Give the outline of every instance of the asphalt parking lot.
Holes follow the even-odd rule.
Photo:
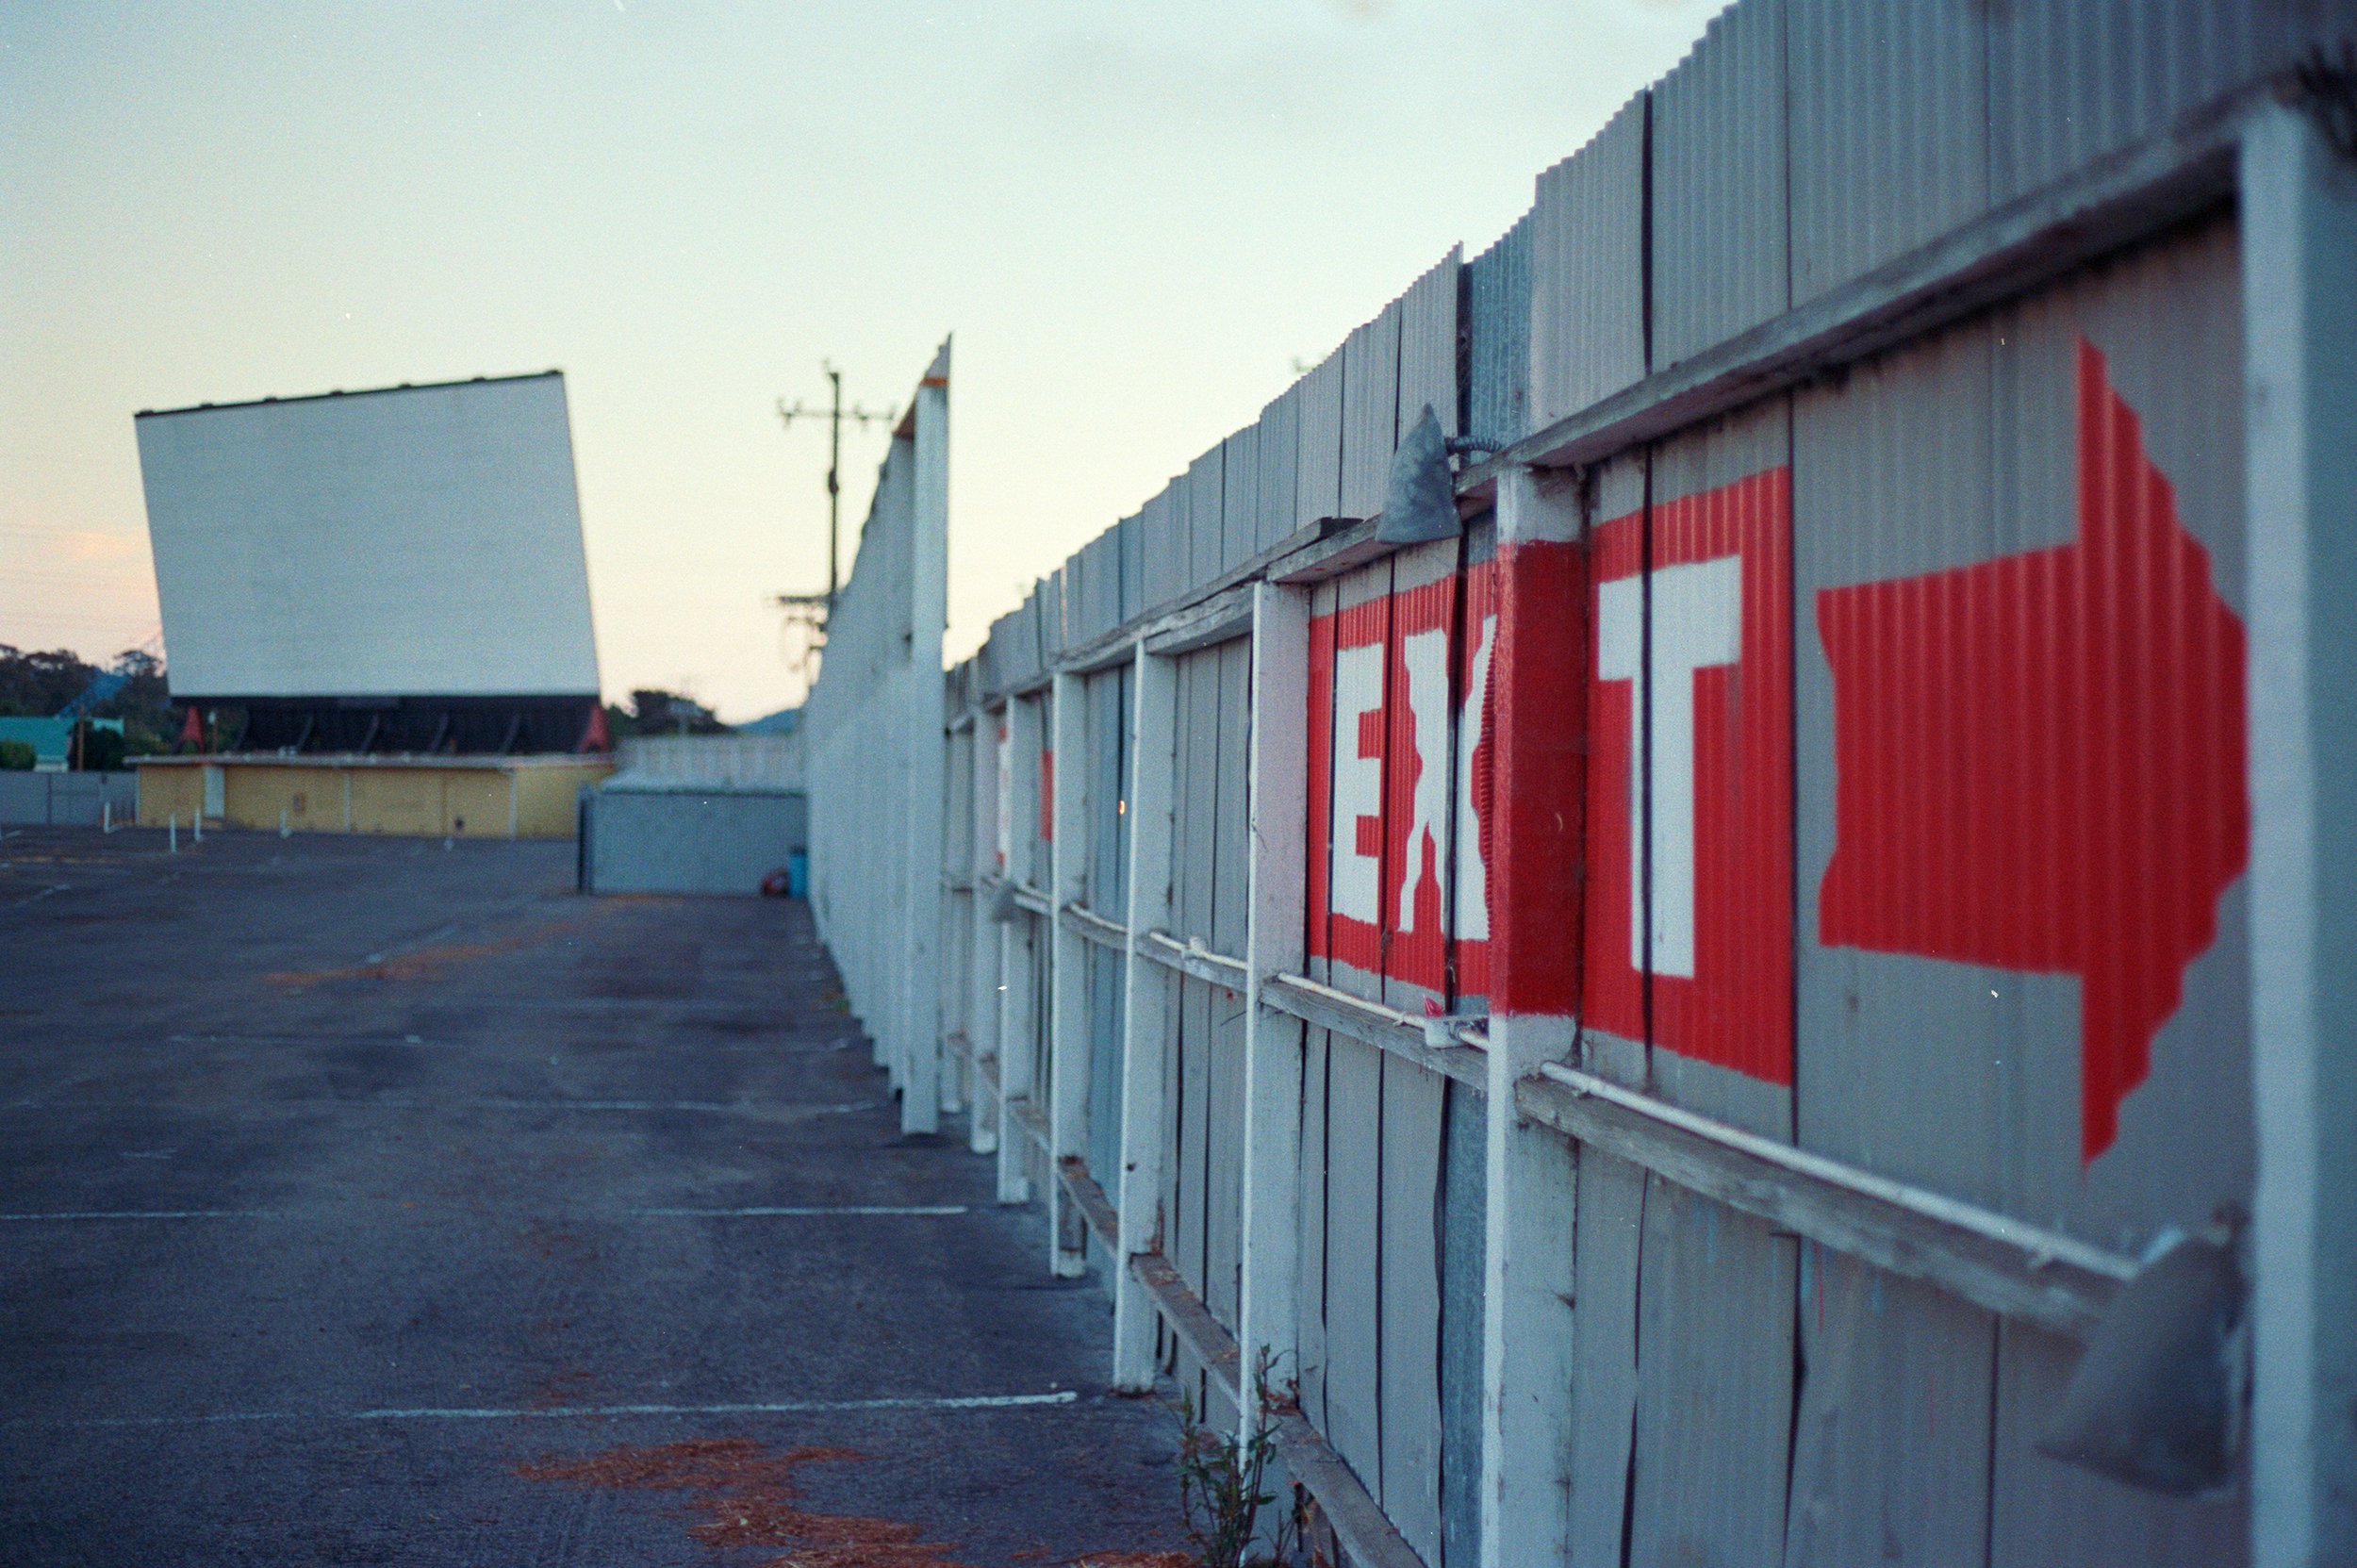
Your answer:
[[[156,833],[20,829],[0,839],[0,1563],[11,1568],[258,1564],[703,1565],[1062,1563],[1176,1543],[1175,1426],[1157,1406],[1105,1395],[1106,1312],[1096,1285],[1048,1279],[1037,1215],[993,1206],[987,1164],[957,1153],[958,1139],[906,1141],[802,905],[782,900],[585,899],[570,893],[572,846],[216,834],[173,856]]]

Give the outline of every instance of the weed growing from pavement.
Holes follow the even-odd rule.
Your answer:
[[[1201,1424],[1191,1396],[1180,1400],[1181,1440],[1178,1466],[1182,1511],[1189,1540],[1200,1555],[1201,1568],[1280,1568],[1293,1561],[1300,1535],[1300,1518],[1278,1515],[1264,1546],[1261,1539],[1262,1515],[1278,1501],[1269,1485],[1268,1471],[1276,1447],[1271,1417],[1277,1404],[1270,1389],[1271,1357],[1263,1347],[1252,1371],[1253,1421],[1249,1434],[1241,1438]]]

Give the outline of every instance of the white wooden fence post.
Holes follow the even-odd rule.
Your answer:
[[[1576,496],[1524,469],[1501,475],[1498,496],[1501,609],[1492,706],[1500,717],[1492,743],[1496,763],[1497,860],[1488,868],[1493,901],[1493,952],[1500,966],[1489,1032],[1481,1535],[1482,1568],[1564,1562],[1569,1549],[1574,1164],[1555,1131],[1526,1123],[1516,1113],[1515,1085],[1542,1063],[1571,1054],[1577,1022],[1564,1012],[1522,1011],[1510,966],[1559,950],[1565,933],[1527,930],[1516,908],[1529,906],[1529,879],[1558,873],[1551,858],[1513,836],[1515,791],[1545,790],[1558,801],[1581,788],[1577,777],[1549,776],[1531,748],[1541,737],[1538,714],[1516,697],[1547,689],[1536,658],[1541,639],[1577,639],[1581,605],[1537,603],[1556,574],[1525,567],[1547,553],[1575,550],[1581,523]]]
[[[1156,1308],[1128,1264],[1130,1257],[1161,1248],[1160,1196],[1164,1162],[1164,1076],[1172,987],[1171,974],[1141,951],[1141,939],[1147,931],[1166,928],[1171,916],[1176,674],[1174,662],[1151,655],[1141,642],[1135,654],[1128,821],[1129,847],[1129,950],[1126,962],[1119,1222],[1113,1383],[1119,1392],[1143,1393],[1151,1390],[1155,1373]]]
[[[1059,1178],[1064,1160],[1083,1158],[1091,1088],[1092,1035],[1087,951],[1082,937],[1063,926],[1062,912],[1067,904],[1085,901],[1091,869],[1089,863],[1092,765],[1089,757],[1083,682],[1079,676],[1059,673],[1053,680],[1049,893],[1051,1080],[1048,1089],[1049,1166],[1047,1200],[1052,1268],[1058,1277],[1080,1277],[1086,1267],[1085,1230]]]
[[[2357,1561],[2357,916],[2345,894],[2357,877],[2357,172],[2298,110],[2270,105],[2247,130],[2240,171],[2248,394],[2251,1020],[2258,1158],[2254,1199],[2253,1561],[2263,1568],[2314,1568]]]
[[[940,1011],[938,1001],[939,933],[941,929],[944,787],[941,728],[945,685],[942,658],[947,612],[949,343],[945,342],[916,390],[913,408],[915,434],[909,627],[911,639],[902,730],[907,766],[908,821],[901,859],[906,887],[904,972],[896,978],[901,993],[901,1129],[904,1133],[931,1133],[938,1129]]]
[[[1001,954],[1000,929],[992,917],[992,888],[1002,872],[997,865],[997,801],[1000,714],[981,708],[974,719],[975,755],[973,796],[972,999],[968,1046],[968,1090],[969,1147],[975,1154],[993,1154],[998,1148],[998,1116],[996,1099],[986,1090],[985,1069],[995,1071],[997,1058]]]
[[[1003,959],[1000,993],[998,1138],[996,1173],[997,1200],[1004,1205],[1029,1202],[1031,1138],[1017,1116],[1017,1107],[1029,1107],[1036,1081],[1039,1006],[1034,960],[1043,936],[1030,911],[1018,908],[1013,919],[1001,927]],[[1041,879],[1033,863],[1039,808],[1037,766],[1042,747],[1041,703],[1037,698],[1015,697],[1008,702],[1008,743],[1013,758],[1008,800],[1009,882],[1018,886],[1035,885]]]
[[[964,819],[971,826],[971,788],[960,786],[961,767],[970,775],[972,729],[953,729],[945,696],[945,772],[944,879],[964,882],[968,904],[963,911],[945,886],[943,900],[943,958],[940,976],[943,1040],[940,1049],[938,1106],[942,1116],[961,1114],[964,1109],[964,1063],[953,1058],[948,1040],[953,1032],[966,1039],[970,1050],[972,1004],[970,924],[973,889],[970,866],[953,867],[949,861],[949,846],[957,839],[950,824]],[[964,971],[958,972],[949,956],[954,948],[966,955]],[[966,760],[961,765],[956,760],[962,753]]]
[[[1261,982],[1268,975],[1304,973],[1308,793],[1307,737],[1310,597],[1306,590],[1261,582],[1254,588],[1251,670],[1246,1042],[1239,1333],[1244,1386],[1240,1441],[1249,1439],[1261,1417],[1251,1380],[1264,1352],[1271,1362],[1273,1379],[1297,1375],[1297,1306],[1303,1024],[1261,1003]]]

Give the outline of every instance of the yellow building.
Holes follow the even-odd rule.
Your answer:
[[[577,792],[614,771],[608,756],[555,755],[499,756],[331,755],[229,755],[139,758],[139,821],[141,826],[190,825],[201,813],[206,824],[269,830],[508,838],[570,838],[575,831]]]

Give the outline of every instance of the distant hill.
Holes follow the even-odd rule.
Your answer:
[[[737,734],[788,734],[796,733],[799,727],[799,706],[795,706],[783,709],[763,718],[736,726]]]

